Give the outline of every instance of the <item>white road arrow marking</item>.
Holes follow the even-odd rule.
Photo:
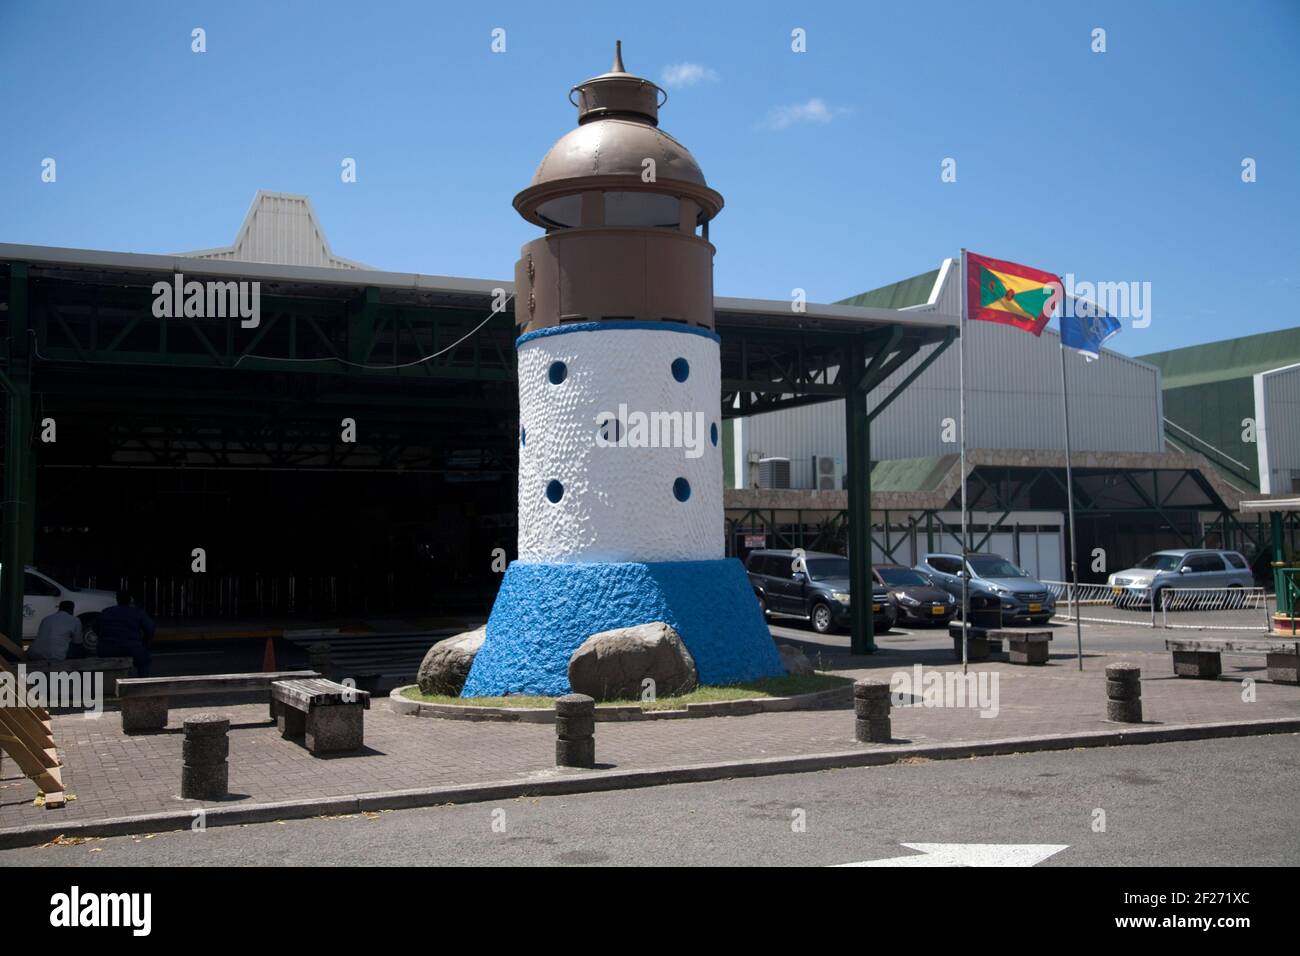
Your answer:
[[[900,845],[920,852],[918,854],[877,860],[839,864],[848,867],[1031,867],[1068,848],[1068,845],[1032,844],[1023,845],[1007,844],[952,844],[904,843]]]

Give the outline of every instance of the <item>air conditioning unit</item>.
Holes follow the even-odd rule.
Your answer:
[[[826,456],[813,455],[812,460],[812,470],[815,491],[832,491],[841,489],[843,474],[843,464],[842,459]]]
[[[766,457],[759,460],[759,487],[763,489],[787,489],[791,488],[790,475],[790,458]]]

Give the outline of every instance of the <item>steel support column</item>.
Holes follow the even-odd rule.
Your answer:
[[[866,352],[864,338],[856,337],[846,346],[844,360],[848,519],[848,555],[850,567],[850,594],[851,650],[855,655],[875,652],[873,616],[872,612],[871,539],[870,430],[866,392],[862,387],[866,374]]]
[[[3,475],[3,529],[0,538],[0,628],[15,643],[21,643],[23,622],[23,584],[25,567],[31,563],[34,534],[32,499],[34,492],[34,471],[31,460],[31,364],[27,292],[27,267],[25,263],[12,263],[10,269],[7,367],[1,379],[5,394],[5,433]]]
[[[1285,577],[1282,570],[1286,563],[1283,513],[1279,510],[1270,512],[1270,527],[1272,543],[1272,565],[1274,581],[1274,593],[1278,610],[1282,610],[1282,598],[1285,587]]]

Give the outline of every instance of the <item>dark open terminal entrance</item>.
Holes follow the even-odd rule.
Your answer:
[[[358,285],[344,269],[332,283],[262,277],[259,325],[245,330],[233,319],[155,317],[152,284],[170,274],[92,266],[32,266],[9,262],[1,307],[8,327],[5,466],[26,488],[23,496],[8,495],[4,560],[33,563],[64,583],[110,589],[127,586],[164,619],[245,618],[345,619],[353,615],[423,615],[485,611],[495,591],[492,549],[513,550],[516,410],[512,319],[492,312],[488,288],[380,289]],[[195,573],[195,549],[202,549],[206,573]],[[327,271],[275,266],[278,274]],[[267,267],[239,265],[249,280]]]

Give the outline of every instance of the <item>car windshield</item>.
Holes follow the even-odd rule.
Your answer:
[[[883,568],[878,570],[881,577],[886,584],[896,587],[921,586],[930,586],[930,581],[919,572],[911,569],[895,568]]]
[[[847,558],[832,557],[828,558],[807,558],[805,561],[809,577],[815,580],[833,578],[847,578],[849,574],[849,563]]]
[[[968,559],[968,563],[976,576],[984,578],[1027,578],[1030,576],[1026,572],[1002,558],[995,556],[973,556]]]
[[[1134,566],[1138,569],[1165,571],[1170,571],[1177,568],[1181,560],[1181,556],[1164,553],[1153,553],[1143,559]]]

